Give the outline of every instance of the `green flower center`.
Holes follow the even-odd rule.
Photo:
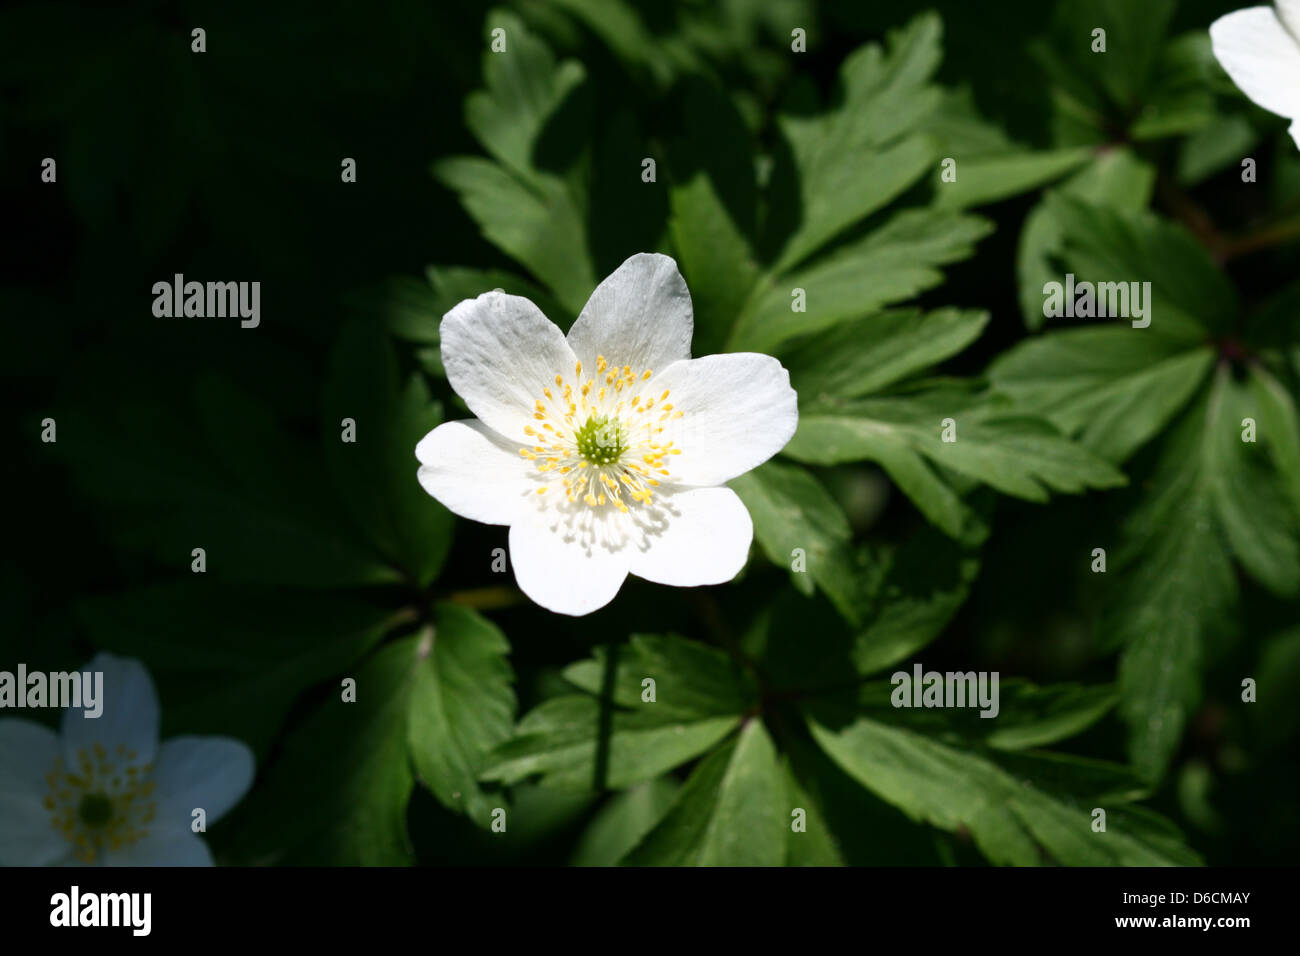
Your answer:
[[[113,804],[110,798],[101,792],[83,794],[79,803],[77,813],[81,821],[88,827],[97,829],[107,825],[113,817]]]
[[[617,462],[627,448],[628,442],[628,435],[626,427],[616,419],[591,415],[583,426],[577,430],[575,437],[578,453],[584,459],[594,465],[608,465]]]

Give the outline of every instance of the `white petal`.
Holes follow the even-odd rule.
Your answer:
[[[104,862],[105,866],[166,866],[197,867],[214,865],[211,853],[204,840],[187,828],[173,829],[154,828],[139,842],[121,849],[106,852]]]
[[[82,708],[68,708],[63,714],[61,732],[64,758],[71,767],[79,765],[78,752],[99,743],[110,751],[121,745],[137,753],[137,763],[150,763],[157,749],[159,724],[159,705],[152,682],[144,666],[137,660],[120,658],[102,652],[80,670],[84,673],[103,673],[101,712],[98,718],[90,718]]]
[[[756,467],[780,451],[792,437],[798,424],[797,396],[789,383],[789,372],[773,357],[755,353],[718,354],[676,363],[651,380],[650,391],[659,396],[664,389],[671,391],[667,401],[684,416],[666,420],[663,441],[672,440],[680,454],[670,456],[665,464],[671,474],[664,481],[687,486],[717,486]]]
[[[1295,40],[1300,46],[1300,0],[1276,0],[1276,11],[1279,18]]]
[[[153,777],[156,787],[159,826],[164,829],[191,827],[193,809],[204,809],[206,824],[211,825],[237,804],[252,785],[255,767],[253,752],[239,740],[223,737],[182,736],[167,740],[161,745]]]
[[[51,812],[44,807],[42,802],[49,788],[44,776],[52,771],[60,754],[58,735],[46,727],[26,720],[0,719],[0,866],[42,866],[52,864],[67,854],[70,845],[53,826]]]
[[[576,616],[585,615],[606,605],[614,598],[626,577],[631,558],[627,522],[614,508],[589,509],[580,504],[511,526],[509,534],[510,556],[518,586],[534,602],[553,612]]]
[[[752,520],[745,506],[732,490],[723,487],[679,490],[656,495],[650,508],[637,510],[637,516],[646,532],[632,558],[631,573],[652,582],[676,586],[694,586],[724,583],[735,577],[746,563],[753,534]],[[663,517],[660,522],[646,521],[657,512]]]
[[[488,524],[505,525],[513,523],[535,509],[533,501],[542,482],[534,463],[522,458],[518,452],[529,439],[512,444],[475,419],[443,423],[425,436],[416,447],[416,456],[421,463],[417,476],[423,488],[451,511],[462,517]]]
[[[562,333],[529,299],[498,292],[490,292],[460,303],[445,315],[440,325],[441,353],[448,380],[476,417],[507,439],[523,439],[523,427],[531,424],[534,402],[542,398],[542,388],[553,385],[556,374],[572,377],[577,362]]]
[[[693,311],[688,289],[673,259],[665,255],[644,253],[631,256],[596,288],[569,332],[568,342],[578,359],[593,370],[601,354],[613,365],[630,366],[637,375],[647,369],[658,371],[679,360],[689,358],[693,329]]]
[[[1210,28],[1213,53],[1233,81],[1250,99],[1263,108],[1293,120],[1300,118],[1300,41],[1288,31],[1271,7],[1254,7],[1229,13],[1215,21]]]

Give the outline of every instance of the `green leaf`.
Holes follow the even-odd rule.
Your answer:
[[[344,702],[337,687],[331,688],[324,700],[284,742],[276,760],[266,769],[255,793],[238,812],[236,855],[246,862],[303,865],[409,865],[414,859],[406,829],[406,807],[415,783],[407,755],[406,726],[409,696],[417,663],[417,638],[409,637],[386,645],[356,673],[356,702]]]
[[[903,300],[943,282],[943,275],[936,267],[971,256],[976,242],[991,231],[991,224],[984,219],[946,211],[923,209],[898,212],[880,227],[860,239],[799,270],[761,283],[738,322],[729,344],[730,351],[774,351],[789,340],[868,315],[889,304]],[[804,290],[804,311],[793,311],[795,289]]]
[[[689,287],[694,310],[695,330],[693,348],[694,354],[709,354],[721,350],[758,278],[758,269],[748,242],[728,213],[709,178],[703,173],[697,173],[687,181],[670,189],[671,216],[669,226],[681,269]]]
[[[1246,117],[1239,115],[1215,117],[1213,122],[1184,138],[1180,144],[1176,175],[1180,185],[1187,187],[1197,185],[1226,168],[1239,165],[1243,158],[1249,155],[1260,139],[1259,133]]]
[[[866,459],[878,461],[892,476],[908,453],[923,456],[935,464],[987,484],[1006,494],[1032,501],[1047,501],[1049,491],[1076,493],[1092,488],[1115,487],[1124,483],[1124,477],[1107,463],[1066,439],[1045,421],[1020,414],[995,402],[983,402],[957,390],[944,388],[911,395],[832,403],[805,412],[785,453],[798,460],[822,465]],[[941,440],[947,418],[955,422],[956,441]]]
[[[1300,419],[1292,396],[1281,383],[1263,366],[1256,364],[1250,368],[1249,379],[1254,415],[1257,421],[1260,440],[1270,455],[1296,513],[1300,515]]]
[[[1055,180],[1077,168],[1090,157],[1089,150],[1079,147],[1038,152],[1026,150],[996,156],[959,158],[955,169],[956,179],[951,182],[941,182],[937,193],[936,206],[947,208],[965,208],[997,201],[1023,193]]]
[[[1109,686],[1086,686],[1075,684],[1062,684],[1039,687],[1022,680],[1009,680],[1001,683],[998,717],[986,722],[995,725],[985,739],[988,746],[1006,750],[1017,750],[1045,746],[1076,735],[1089,727],[1111,710],[1118,699],[1114,688]]]
[[[453,604],[437,605],[432,630],[424,633],[419,649],[422,657],[416,668],[409,703],[407,734],[411,757],[420,781],[448,808],[463,812],[480,826],[488,827],[494,803],[483,794],[476,780],[488,753],[511,736],[517,702],[512,689],[513,673],[506,657],[511,650],[508,640],[494,625],[473,611]]]
[[[917,821],[951,832],[967,830],[989,861],[1005,865],[1186,865],[1198,862],[1192,851],[1169,839],[1168,826],[1143,816],[1124,813],[1123,805],[1142,793],[1141,785],[1120,767],[1073,757],[1048,754],[1011,755],[954,747],[929,735],[888,725],[885,711],[848,720],[830,717],[826,714],[808,713],[809,725],[815,739],[828,755],[858,782]],[[1092,811],[1096,806],[1107,810],[1107,831],[1093,832]]]
[[[1099,626],[1101,635],[1124,648],[1119,667],[1120,712],[1130,727],[1130,754],[1136,768],[1149,780],[1162,774],[1200,697],[1200,678],[1206,637],[1233,633],[1238,583],[1215,514],[1215,457],[1206,453],[1218,430],[1233,424],[1223,420],[1223,378],[1213,387],[1214,401],[1204,395],[1162,444],[1160,459],[1146,487],[1149,491],[1124,523],[1121,545],[1106,575],[1109,593]]]
[[[1300,711],[1294,705],[1296,689],[1300,686],[1300,625],[1269,637],[1260,650],[1258,662],[1253,672],[1257,677],[1257,701],[1247,709],[1252,719],[1251,726],[1265,751],[1282,747],[1300,732]]]
[[[936,849],[935,832],[913,825],[905,814],[863,787],[826,754],[808,734],[799,734],[782,742],[800,789],[817,811],[815,816],[824,819],[828,836],[837,854],[848,865],[897,865],[900,860],[911,866],[937,866],[943,863]],[[810,827],[807,835],[791,834],[788,840],[791,851],[786,865],[797,865],[794,840],[816,835],[811,826],[814,814],[810,812]],[[794,719],[802,722],[797,712]]]
[[[1121,0],[1076,0],[1055,7],[1048,40],[1035,46],[1030,52],[1052,82],[1057,142],[1064,144],[1102,142],[1114,137],[1116,128],[1123,129],[1140,108],[1145,95],[1154,85],[1163,52],[1163,39],[1174,10],[1174,0],[1152,0],[1140,5]],[[1105,29],[1106,52],[1094,51],[1094,29]]]
[[[779,124],[790,151],[798,184],[799,222],[785,243],[772,271],[778,274],[801,262],[854,223],[887,204],[932,168],[937,144],[918,131],[941,100],[940,89],[928,83],[941,58],[939,17],[926,13],[890,36],[888,54],[875,44],[861,47],[845,60],[840,71],[842,102],[835,110],[813,117],[780,116]]]
[[[568,187],[554,176],[538,174],[525,183],[494,162],[476,157],[453,157],[437,161],[433,171],[439,180],[459,194],[462,204],[481,229],[485,237],[525,267],[552,291],[562,307],[576,316],[597,284],[593,264],[588,250],[584,215]]]
[[[1300,514],[1284,491],[1267,452],[1257,441],[1247,442],[1242,439],[1248,419],[1253,419],[1256,408],[1247,389],[1233,380],[1226,368],[1221,366],[1207,412],[1205,455],[1212,488],[1215,512],[1236,557],[1250,575],[1279,597],[1295,597],[1300,591]],[[1297,440],[1294,431],[1289,439]]]
[[[783,353],[783,363],[790,372],[792,385],[806,402],[833,398],[854,398],[873,393],[954,356],[978,339],[990,319],[987,312],[946,308],[929,312],[913,309],[880,312],[837,327]]]
[[[1209,126],[1218,118],[1210,79],[1219,68],[1212,51],[1208,31],[1202,29],[1177,37],[1164,46],[1145,93],[1142,109],[1130,125],[1130,135],[1137,142],[1193,133]]]
[[[647,703],[638,711],[617,710],[594,697],[573,694],[548,700],[522,718],[512,739],[493,750],[479,779],[511,784],[536,774],[541,776],[541,783],[557,789],[576,790],[620,789],[657,776],[709,749],[737,726],[739,715],[685,720]]]
[[[488,51],[483,54],[483,73],[486,89],[470,93],[465,100],[466,124],[487,151],[516,173],[528,179],[534,172],[534,148],[546,123],[564,100],[585,78],[585,70],[578,61],[567,60],[557,66],[553,55],[546,44],[534,37],[515,16],[503,11],[493,11],[489,19],[491,28],[505,30],[507,49],[504,54]]]
[[[578,843],[570,863],[577,866],[613,866],[634,847],[664,816],[672,804],[681,785],[671,776],[663,776],[639,784],[613,796],[591,819]]]
[[[751,678],[740,670],[730,655],[716,648],[674,635],[633,635],[626,646],[596,647],[593,660],[574,662],[563,671],[565,679],[594,696],[604,696],[611,652],[615,660],[609,694],[616,706],[644,711],[648,706],[655,713],[679,719],[739,715],[757,704],[757,690]],[[655,680],[653,704],[644,700],[646,677]]]
[[[841,866],[846,865],[835,838],[831,832],[818,804],[811,794],[803,788],[795,776],[788,761],[782,761],[782,771],[786,788],[786,801],[791,809],[791,822],[788,828],[786,866]],[[804,812],[803,829],[795,830],[793,813],[796,809]]]
[[[1150,300],[1143,303],[1151,326],[1142,332],[1187,340],[1203,340],[1207,333],[1216,334],[1225,331],[1237,310],[1236,292],[1203,247],[1184,228],[1144,211],[1127,217],[1105,206],[1088,204],[1066,193],[1051,193],[1044,199],[1051,216],[1059,222],[1063,239],[1054,281],[1064,282],[1067,272],[1075,274],[1076,282],[1150,282]],[[1022,286],[1022,295],[1027,302],[1031,290]]]
[[[1066,434],[1109,462],[1121,463],[1158,434],[1184,408],[1203,383],[1216,358],[1212,349],[1203,346],[1188,348],[1179,342],[1145,333],[1149,330],[1108,326],[1062,330],[1020,343],[996,359],[987,372],[996,389],[1010,396],[1017,406],[1036,410]]]
[[[779,866],[786,858],[786,832],[789,826],[786,787],[772,742],[759,720],[751,720],[743,727],[735,741],[713,753],[696,767],[664,819],[622,860],[625,866]]]
[[[1039,187],[1075,169],[1089,160],[1093,152],[1084,146],[1057,150],[1035,151],[1011,140],[1000,128],[981,118],[968,89],[949,93],[928,126],[942,143],[939,155],[955,161],[952,181],[945,181],[945,167],[941,164],[934,173],[934,204],[941,207],[964,208],[1007,198]]]
[[[1154,190],[1155,168],[1125,147],[1099,152],[1093,161],[1061,185],[1059,191],[1094,205],[1103,205],[1128,215],[1147,206]],[[1045,321],[1043,288],[1046,283],[1061,280],[1061,273],[1057,267],[1066,245],[1065,226],[1055,214],[1054,207],[1041,201],[1027,216],[1021,233],[1017,255],[1017,270],[1022,311],[1027,328],[1040,329]]]
[[[729,486],[741,497],[753,520],[755,536],[767,557],[779,567],[790,567],[795,549],[803,552],[807,573],[790,569],[791,582],[806,596],[813,592],[814,582],[823,583],[831,576],[838,576],[847,557],[843,550],[851,537],[851,530],[843,510],[817,480],[804,468],[774,460],[731,481]]]
[[[764,645],[754,651],[760,657],[767,686],[780,692],[804,695],[842,686],[856,675],[873,674],[909,657],[938,637],[965,600],[979,569],[978,551],[969,546],[959,544],[933,528],[924,528],[901,544],[863,547],[854,552],[829,595],[839,615],[838,619],[825,602],[810,600],[789,592],[780,595],[758,626]]]
[[[966,599],[980,568],[978,552],[928,528],[910,537],[904,544],[875,551],[874,556],[880,579],[856,599],[850,619],[858,627],[853,654],[854,670],[863,675],[882,670],[908,657],[937,638]]]
[[[660,53],[662,47],[648,31],[633,7],[622,0],[554,0],[556,6],[566,11],[600,38],[614,54],[635,71],[643,75],[657,85],[666,85],[671,75],[671,66]]]
[[[420,588],[436,579],[450,546],[453,518],[419,486],[414,450],[419,441],[440,422],[441,414],[420,376],[401,382],[392,346],[378,329],[354,324],[343,332],[333,352],[324,389],[322,430],[330,472],[341,498],[358,527],[393,564],[403,569]],[[343,441],[344,419],[354,422],[354,441]]]

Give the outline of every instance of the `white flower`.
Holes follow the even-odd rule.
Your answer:
[[[440,326],[442,358],[451,385],[478,419],[441,424],[417,445],[422,487],[456,514],[479,522],[509,526],[510,555],[518,585],[536,603],[561,614],[584,615],[611,602],[628,573],[663,585],[690,586],[727,582],[744,567],[752,537],[752,521],[742,502],[723,483],[758,466],[786,446],[797,426],[797,397],[781,364],[770,356],[743,352],[690,359],[693,317],[689,292],[672,258],[641,253],[628,259],[596,288],[566,337],[530,300],[494,291],[463,301],[445,315]]]
[[[98,718],[87,717],[82,709],[70,708],[64,711],[60,734],[36,723],[19,719],[0,719],[0,865],[34,866],[57,865],[195,866],[213,864],[204,840],[191,830],[193,810],[203,808],[208,826],[236,804],[252,783],[254,756],[244,743],[225,737],[175,737],[159,745],[159,706],[149,674],[139,662],[99,653],[82,671],[103,672],[103,711]]]
[[[1293,121],[1289,132],[1300,146],[1300,0],[1277,0],[1276,8],[1261,6],[1239,10],[1218,19],[1210,27],[1213,53],[1233,81],[1250,99],[1263,108]]]

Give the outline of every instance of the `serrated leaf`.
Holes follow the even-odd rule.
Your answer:
[[[510,784],[538,774],[543,785],[565,790],[620,789],[655,777],[708,750],[737,726],[739,715],[685,720],[647,703],[635,711],[623,710],[584,694],[550,698],[521,719],[513,738],[496,748],[488,758],[479,779]]]
[[[728,484],[741,498],[753,519],[755,536],[769,560],[779,567],[790,568],[791,582],[806,596],[813,592],[815,582],[833,581],[847,558],[844,550],[852,535],[848,520],[837,502],[806,469],[779,461],[770,461],[754,470],[734,479]],[[795,550],[802,551],[806,567],[796,572],[791,566]]]
[[[655,713],[682,718],[692,718],[739,715],[757,704],[757,690],[751,678],[740,670],[730,655],[714,647],[673,635],[633,635],[626,646],[596,647],[593,659],[572,663],[563,672],[566,680],[594,696],[605,695],[610,653],[615,655],[609,696],[618,707],[642,710],[651,707]],[[654,700],[651,706],[644,699],[646,678],[654,679]]]
[[[1048,423],[993,404],[975,404],[971,397],[948,389],[934,389],[922,394],[836,403],[806,411],[785,453],[795,459],[821,465],[866,459],[878,461],[888,470],[907,452],[922,455],[935,464],[987,484],[1003,493],[1032,501],[1046,501],[1049,491],[1076,493],[1091,488],[1115,487],[1124,483],[1123,475],[1093,454],[1064,438]],[[942,441],[946,418],[955,421],[956,441]]]
[[[980,691],[980,672],[931,669],[916,663],[893,673],[888,681],[865,684],[858,690],[858,704],[879,709],[896,708],[890,723],[902,728],[943,736],[950,741],[962,736],[974,745],[1006,751],[1017,751],[1048,745],[1076,735],[1096,723],[1114,707],[1117,697],[1114,687],[1106,685],[1086,686],[1075,684],[1035,685],[1021,678],[989,679]],[[939,709],[917,708],[917,700],[924,701],[928,689],[936,686],[955,697],[956,707]]]
[[[783,761],[781,769],[786,788],[786,802],[791,809],[791,822],[788,828],[785,866],[841,866],[846,865],[835,838],[831,832],[819,806],[812,796],[798,781],[788,761]],[[793,813],[803,811],[802,829],[795,829]]]
[[[1278,379],[1262,366],[1257,364],[1252,366],[1249,372],[1249,382],[1254,414],[1258,425],[1259,439],[1272,458],[1275,468],[1291,501],[1295,513],[1300,514],[1300,419],[1294,399]]]
[[[1180,143],[1176,174],[1179,184],[1185,187],[1195,186],[1228,167],[1239,165],[1261,139],[1259,133],[1246,117],[1240,115],[1216,116],[1213,121],[1185,138]]]
[[[1150,297],[1142,302],[1151,326],[1140,331],[1191,341],[1223,332],[1237,312],[1236,292],[1203,247],[1184,228],[1143,210],[1128,216],[1104,206],[1088,204],[1062,191],[1046,196],[1045,204],[1060,225],[1062,240],[1054,281],[1065,282],[1067,272],[1075,275],[1076,289],[1079,282],[1150,283]],[[1031,291],[1022,287],[1022,294],[1027,302]],[[1090,321],[1130,321],[1110,318]]]
[[[744,726],[734,742],[716,751],[698,765],[678,794],[676,801],[662,820],[622,861],[625,866],[779,866],[785,861],[787,827],[786,789],[772,741],[759,720],[751,720]]]
[[[1136,768],[1148,779],[1158,779],[1180,740],[1182,731],[1199,699],[1206,636],[1232,634],[1237,597],[1237,580],[1215,516],[1215,483],[1205,449],[1212,437],[1207,430],[1227,424],[1210,415],[1209,396],[1203,396],[1164,442],[1147,493],[1125,522],[1121,542],[1106,577],[1109,591],[1099,627],[1102,638],[1124,647],[1119,667],[1120,712],[1130,727],[1130,755]]]
[[[1095,205],[1105,205],[1126,214],[1132,214],[1148,205],[1154,188],[1156,169],[1126,148],[1102,151],[1086,166],[1059,186],[1059,191]],[[1021,307],[1026,326],[1031,329],[1041,328],[1045,321],[1043,288],[1050,281],[1060,281],[1058,262],[1066,244],[1065,226],[1054,213],[1054,207],[1041,201],[1027,215],[1019,240],[1017,255],[1017,270]]]
[[[788,592],[778,598],[762,623],[762,666],[769,689],[805,695],[840,687],[848,680],[878,672],[909,657],[936,638],[964,602],[980,568],[977,549],[954,542],[935,529],[925,528],[900,545],[864,546],[854,551],[829,593],[839,617],[823,602],[806,599]]]
[[[278,756],[265,772],[255,793],[240,809],[236,856],[248,862],[306,865],[409,865],[414,859],[406,829],[406,806],[415,783],[407,753],[405,724],[416,662],[417,638],[405,638],[385,646],[356,673],[356,702],[343,702],[338,687],[332,687],[324,701],[285,740]]]
[[[888,54],[877,45],[864,46],[849,56],[841,67],[842,104],[834,111],[814,117],[781,116],[780,126],[791,153],[798,184],[800,222],[787,238],[772,271],[780,274],[808,257],[852,224],[879,209],[923,176],[935,158],[936,143],[916,132],[942,99],[939,89],[928,83],[941,58],[939,17],[927,13],[891,35]]]
[[[1269,459],[1269,452],[1257,441],[1244,441],[1245,429],[1257,410],[1249,392],[1221,367],[1207,409],[1205,454],[1215,512],[1235,556],[1251,576],[1280,597],[1293,597],[1300,593],[1300,521]]]
[[[1174,10],[1174,0],[1151,0],[1144,4],[1133,4],[1123,0],[1078,0],[1055,7],[1047,41],[1032,46],[1031,54],[1053,83],[1054,121],[1057,142],[1066,145],[1104,141],[1114,135],[1112,127],[1125,125],[1141,106],[1143,96],[1150,89],[1163,49],[1163,39]],[[1105,53],[1094,51],[1096,28],[1105,30]]]
[[[840,323],[868,315],[886,305],[907,299],[944,281],[938,267],[970,256],[976,242],[991,231],[991,224],[984,219],[945,211],[923,209],[902,211],[862,238],[800,269],[765,281],[758,287],[735,328],[728,346],[732,351],[773,351],[792,339],[834,327]],[[803,311],[793,311],[795,288],[804,290]]]
[[[568,187],[556,177],[538,174],[525,183],[494,162],[476,157],[451,157],[435,163],[434,172],[438,179],[459,194],[462,204],[481,229],[485,237],[525,267],[554,293],[562,307],[577,316],[596,283],[595,270],[588,249],[584,216]]]
[[[1144,91],[1142,108],[1130,125],[1129,134],[1137,142],[1187,134],[1207,127],[1216,119],[1217,111],[1210,80],[1218,68],[1212,49],[1208,31],[1202,29],[1181,35],[1165,44]]]
[[[578,843],[570,862],[577,866],[614,866],[665,816],[675,799],[681,785],[671,776],[663,776],[634,786],[613,796],[591,819]]]
[[[1087,686],[1075,684],[1059,684],[1041,687],[1016,680],[1002,682],[1000,689],[1000,708],[998,718],[989,722],[997,725],[986,738],[987,745],[998,749],[1015,750],[1045,746],[1076,735],[1093,724],[1112,709],[1118,696],[1112,686]]]
[[[987,312],[946,308],[929,312],[913,309],[881,312],[856,321],[845,323],[814,338],[811,342],[783,351],[782,361],[790,372],[792,385],[807,402],[827,398],[855,398],[875,392],[956,355],[980,337],[990,318]]]
[[[424,634],[410,694],[407,733],[411,757],[420,782],[427,786],[444,806],[464,813],[481,827],[490,825],[494,804],[483,793],[476,779],[488,753],[511,736],[516,705],[512,670],[506,658],[511,645],[496,627],[472,610],[450,604],[437,605],[432,629]]]
[[[514,15],[503,11],[493,11],[490,18],[492,29],[504,29],[508,46],[505,55],[489,51],[483,54],[483,75],[486,88],[470,93],[465,100],[466,124],[487,151],[515,172],[527,178],[534,174],[533,149],[546,122],[564,100],[585,78],[585,70],[578,61],[567,60],[557,65],[548,46],[533,36]]]
[[[1007,198],[1039,187],[1055,180],[1086,163],[1093,152],[1085,147],[1035,151],[1008,139],[997,126],[982,120],[968,94],[950,94],[930,125],[942,143],[941,155],[956,162],[951,171],[956,178],[945,179],[945,166],[935,170],[934,205],[947,208],[966,208]]]
[[[1207,347],[1186,348],[1182,343],[1143,333],[1148,330],[1115,327],[1066,329],[1022,342],[997,358],[987,371],[996,389],[1010,396],[1019,407],[1031,408],[1107,461],[1122,463],[1161,431],[1190,401],[1214,364],[1215,354]]]
[[[808,713],[809,727],[820,746],[857,781],[916,820],[950,832],[967,829],[982,852],[996,864],[1033,865],[1056,862],[1071,865],[1186,865],[1198,862],[1194,854],[1180,844],[1170,844],[1167,830],[1126,815],[1124,827],[1109,810],[1106,832],[1092,831],[1092,808],[1128,802],[1141,793],[1140,784],[1114,765],[1051,754],[1020,755],[987,753],[948,745],[931,736],[887,724],[885,715],[860,715],[848,721]]]
[[[689,288],[694,309],[695,331],[693,350],[696,354],[710,354],[722,349],[735,322],[758,280],[759,270],[748,242],[729,216],[710,179],[703,173],[697,173],[687,181],[670,189],[669,196],[671,211],[669,226],[678,259]]]
[[[856,598],[850,620],[858,629],[854,641],[853,661],[856,672],[865,675],[881,670],[910,656],[936,638],[965,601],[980,568],[978,550],[959,544],[929,529],[912,536],[900,546],[875,552],[874,556],[879,570],[878,584]]]

